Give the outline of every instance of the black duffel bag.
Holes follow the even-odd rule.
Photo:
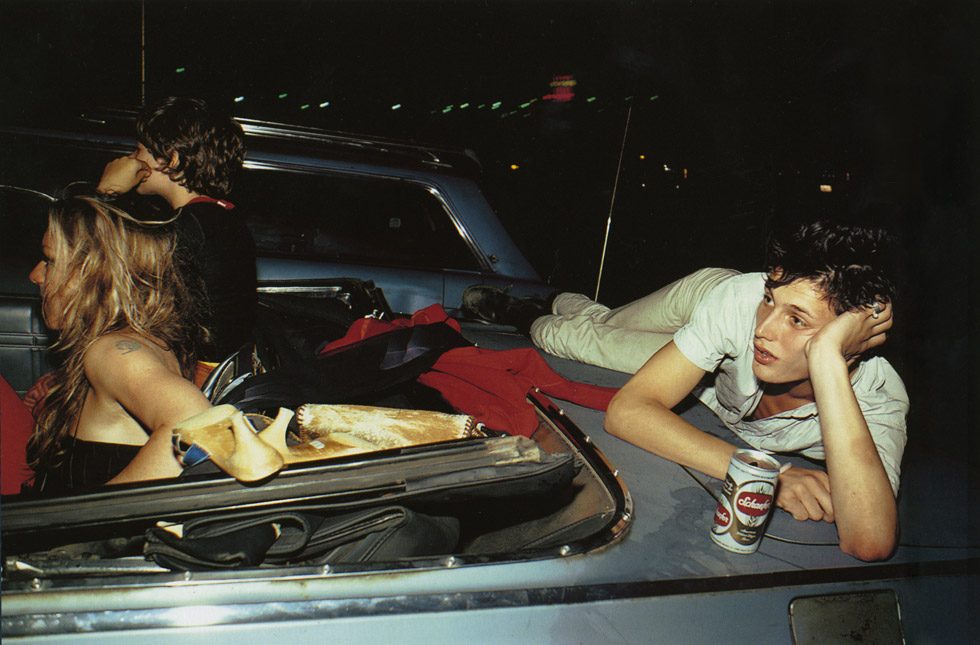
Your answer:
[[[393,561],[403,558],[450,553],[455,550],[459,537],[459,522],[456,518],[425,515],[401,506],[389,506],[336,515],[320,514],[315,507],[199,518],[183,523],[180,528],[160,526],[147,529],[144,555],[163,567],[175,570],[201,570],[294,564],[312,565]]]

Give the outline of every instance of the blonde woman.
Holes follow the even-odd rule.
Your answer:
[[[52,376],[50,389],[37,414],[37,425],[28,445],[28,458],[36,474],[34,487],[44,492],[59,492],[75,488],[177,476],[181,469],[171,449],[170,428],[209,407],[208,401],[191,381],[197,348],[206,340],[201,316],[174,259],[175,229],[170,223],[143,223],[93,197],[71,197],[53,205],[42,244],[43,258],[28,276],[40,288],[45,324],[60,334],[51,351],[59,365]]]

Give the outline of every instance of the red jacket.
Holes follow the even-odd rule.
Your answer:
[[[418,382],[439,391],[449,404],[458,410],[472,416],[492,429],[528,436],[538,427],[537,415],[526,399],[527,392],[535,387],[549,395],[597,410],[606,409],[616,389],[569,381],[553,371],[535,349],[529,348],[499,351],[472,347],[462,347],[445,351],[431,369],[418,377]],[[433,305],[415,313],[411,318],[388,321],[366,318],[354,322],[344,337],[325,346],[320,353],[331,352],[350,344],[397,328],[425,324],[444,323],[458,332],[460,328],[458,322],[450,318],[441,306]]]
[[[21,400],[5,379],[0,376],[0,494],[20,494],[22,484],[30,480],[34,473],[27,465],[26,446],[34,428],[34,419],[28,407]]]

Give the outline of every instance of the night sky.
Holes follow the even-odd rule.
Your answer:
[[[610,304],[620,304],[702,265],[727,265],[748,271],[760,267],[765,235],[783,222],[820,216],[884,222],[898,235],[907,260],[900,336],[891,355],[923,408],[920,426],[942,410],[944,428],[977,426],[969,410],[976,397],[975,291],[978,196],[980,23],[975,2],[646,2],[145,2],[145,93],[149,100],[172,94],[194,94],[225,104],[240,115],[473,148],[484,163],[484,186],[501,218],[541,274],[557,287],[592,292],[627,116],[629,121],[602,294]],[[140,64],[141,3],[4,1],[0,6],[0,53],[3,69],[0,121],[25,123],[95,105],[136,106],[141,102]],[[575,77],[574,100],[563,103],[542,100],[556,74]],[[834,184],[834,193],[820,194],[820,183]]]

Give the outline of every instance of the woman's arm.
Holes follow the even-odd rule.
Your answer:
[[[116,402],[149,433],[149,438],[132,462],[109,483],[115,483],[175,477],[181,473],[181,467],[172,453],[171,429],[180,422],[207,409],[211,405],[197,387],[177,373],[176,361],[170,353],[133,334],[115,333],[101,338],[95,342],[86,354],[85,369],[93,388],[104,401]]]

